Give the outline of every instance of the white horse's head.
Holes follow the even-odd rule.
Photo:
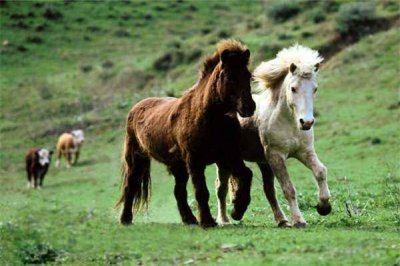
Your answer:
[[[315,73],[318,71],[319,63],[315,64],[314,69],[309,69],[306,71],[304,71],[298,67],[294,62],[289,67],[288,75],[286,77],[284,83],[284,88],[286,92],[286,97],[287,103],[293,112],[295,120],[298,124],[301,130],[310,130],[315,121],[314,114],[314,96],[317,91],[318,86]]]
[[[309,48],[297,44],[280,51],[275,59],[263,63],[258,66],[254,72],[255,79],[260,82],[261,86],[267,88],[280,92],[281,90],[285,93],[287,105],[292,112],[295,122],[301,130],[310,130],[314,122],[314,96],[317,90],[317,74],[320,64],[324,59],[320,57],[318,52]]]
[[[80,145],[84,142],[84,132],[82,130],[78,129],[79,130],[73,130],[71,133],[74,138],[75,142]]]

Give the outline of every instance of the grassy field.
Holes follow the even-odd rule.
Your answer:
[[[365,36],[341,50],[337,50],[321,69],[317,99],[316,150],[329,170],[328,178],[332,194],[333,213],[323,218],[316,213],[317,191],[310,172],[294,160],[289,162],[289,169],[298,192],[300,205],[308,224],[306,229],[277,229],[262,189],[260,174],[253,164],[249,164],[254,173],[251,204],[241,223],[207,230],[181,225],[173,193],[174,182],[162,165],[152,162],[153,192],[149,210],[138,214],[132,227],[122,227],[117,223],[118,211],[112,208],[119,195],[122,139],[125,115],[131,106],[140,99],[153,95],[179,95],[197,79],[196,68],[201,57],[212,51],[214,44],[221,38],[233,37],[242,39],[251,49],[253,58],[252,69],[262,60],[270,59],[276,51],[297,41],[315,48],[328,47],[336,35],[335,20],[343,1],[332,1],[334,7],[326,7],[325,2],[300,2],[298,14],[281,23],[271,19],[270,10],[278,2],[232,1],[107,2],[100,4],[76,1],[52,2],[8,2],[0,7],[0,182],[0,265],[15,265],[37,263],[76,265],[168,265],[172,264],[241,265],[400,265],[400,146],[399,51],[400,35],[397,27]],[[54,147],[58,134],[65,129],[84,127],[87,140],[83,148],[80,163],[72,169],[50,167],[43,190],[27,190],[22,155],[31,146]],[[384,19],[398,15],[398,3],[390,1],[375,1],[376,16]],[[216,203],[214,191],[215,167],[209,166],[206,173],[210,192],[212,213],[216,216]],[[318,10],[326,16],[317,24],[311,19]],[[288,205],[279,188],[279,202],[288,214]],[[190,190],[189,199],[191,206],[195,208],[194,197]]]

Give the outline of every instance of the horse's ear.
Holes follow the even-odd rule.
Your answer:
[[[232,56],[230,51],[228,50],[224,50],[221,54],[220,59],[223,64],[227,64],[229,61],[231,56]]]
[[[243,54],[243,56],[247,62],[248,62],[248,61],[250,57],[250,50],[248,49],[246,49]]]
[[[290,71],[293,75],[294,71],[298,68],[297,67],[294,63],[292,63],[289,68]]]
[[[316,63],[315,66],[315,70],[314,68],[315,72],[318,72],[320,65],[320,63]]]

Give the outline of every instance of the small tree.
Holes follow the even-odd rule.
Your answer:
[[[343,35],[351,35],[357,38],[362,36],[370,32],[371,28],[376,20],[375,11],[375,7],[372,3],[368,2],[357,2],[341,5],[336,18],[336,28],[339,33]]]
[[[301,10],[300,6],[297,2],[291,1],[292,2],[286,1],[282,1],[284,2],[280,2],[271,5],[268,11],[268,16],[272,18],[275,22],[283,22],[298,14]]]

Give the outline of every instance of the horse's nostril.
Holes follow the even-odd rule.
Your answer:
[[[302,125],[304,124],[304,120],[302,119],[299,120]]]
[[[310,125],[313,125],[315,120],[313,120],[315,119],[311,120]]]

